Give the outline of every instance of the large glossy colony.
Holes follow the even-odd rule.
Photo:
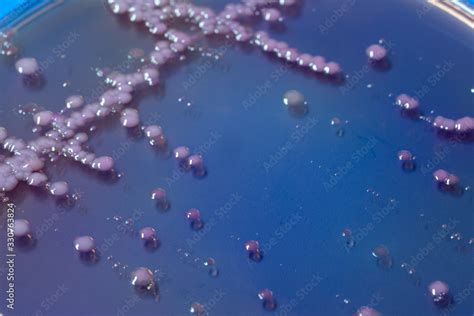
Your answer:
[[[323,57],[300,52],[286,43],[271,38],[266,32],[253,30],[241,22],[247,19],[260,17],[270,23],[279,23],[283,20],[281,11],[295,4],[296,0],[245,0],[240,4],[228,4],[222,12],[217,13],[208,8],[180,1],[166,0],[107,0],[110,8],[114,14],[127,16],[131,22],[144,24],[150,33],[161,38],[156,42],[155,49],[148,56],[146,65],[131,73],[126,74],[117,72],[108,74],[105,81],[110,87],[96,102],[87,104],[81,95],[73,95],[65,100],[64,108],[59,114],[44,110],[33,114],[33,120],[43,135],[29,142],[8,135],[6,128],[0,127],[0,143],[11,155],[7,157],[0,156],[0,192],[5,193],[14,190],[21,180],[31,186],[45,188],[52,196],[67,197],[70,188],[66,182],[51,182],[43,171],[46,158],[54,159],[61,157],[73,160],[99,172],[113,172],[114,162],[110,156],[97,157],[94,153],[87,151],[88,129],[95,121],[117,114],[124,128],[142,128],[152,146],[164,146],[167,142],[163,129],[158,125],[141,126],[138,109],[128,107],[132,100],[134,91],[147,86],[154,86],[160,83],[160,67],[179,58],[187,52],[196,50],[195,43],[205,36],[220,36],[229,40],[248,43],[264,51],[275,55],[284,62],[289,63],[333,80],[343,80],[340,65]],[[200,176],[206,173],[202,156],[193,154],[187,146],[180,146],[174,150],[173,155],[180,165]],[[469,117],[453,120],[438,116],[431,122],[433,126],[445,132],[460,133],[471,133],[474,129],[474,118]],[[131,283],[139,290],[156,290],[153,272],[143,267],[135,270],[131,276]],[[40,80],[38,64],[34,58],[21,58],[15,65],[19,74],[32,81]],[[94,239],[89,236],[81,236],[74,241],[74,248],[83,256],[94,257],[96,253]],[[448,292],[448,286],[439,280],[430,285],[429,290],[435,302],[445,303]],[[371,63],[376,64],[384,61],[387,57],[387,49],[378,44],[367,47],[366,53]],[[305,106],[304,96],[300,92],[292,90],[284,94],[283,103],[293,109]],[[419,102],[404,93],[396,98],[396,104],[406,111],[417,111]],[[243,245],[250,258],[258,263],[262,258],[259,243],[253,239]],[[15,233],[18,238],[31,237],[31,229],[28,221],[18,219],[15,224]],[[185,215],[194,229],[199,229],[204,225],[199,210],[190,208]],[[266,309],[274,309],[276,305],[271,289],[264,289],[257,293]],[[458,177],[439,169],[434,175],[436,181],[451,185],[458,182]],[[151,227],[144,227],[139,234],[146,244],[157,244],[156,231]],[[152,197],[164,210],[169,206],[164,189],[159,188],[152,191]],[[171,25],[178,20],[191,24],[190,33],[173,29]],[[355,313],[360,316],[381,315],[371,307],[362,307]],[[398,158],[406,164],[413,159],[409,151],[401,151]],[[4,45],[9,36],[4,35],[0,44]]]

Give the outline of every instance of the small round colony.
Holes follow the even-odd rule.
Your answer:
[[[449,304],[450,298],[449,291],[449,287],[445,282],[441,281],[435,281],[430,284],[429,283],[428,289],[429,293],[435,304],[443,306]]]
[[[308,108],[305,99],[304,95],[300,92],[296,90],[289,90],[284,94],[283,98],[283,102],[287,107],[289,112],[296,115],[301,116],[307,113],[308,112]]]
[[[18,183],[18,179],[13,175],[13,171],[11,167],[11,166],[1,163],[0,164],[0,192],[7,192],[11,191],[17,187]]]
[[[248,240],[244,245],[245,250],[247,251],[248,257],[254,261],[258,262],[261,261],[262,257],[262,253],[260,247],[259,242],[255,240]]]
[[[200,316],[201,315],[205,315],[205,312],[206,310],[204,305],[197,302],[193,302],[195,303],[192,303],[190,309],[189,308],[190,313]]]
[[[441,169],[437,170],[433,172],[433,177],[435,180],[442,188],[447,189],[455,189],[458,187],[460,180],[458,176],[450,173],[445,170]]]
[[[143,69],[143,79],[151,86],[157,85],[159,82],[159,73],[157,69],[153,68],[149,67],[151,68],[147,68]]]
[[[399,161],[403,162],[402,163],[402,167],[404,170],[411,171],[415,169],[415,165],[414,158],[413,154],[409,151],[407,150],[400,150],[397,154]]]
[[[454,186],[458,185],[460,180],[459,177],[453,174],[449,174],[447,178],[445,180],[445,184],[450,187],[454,187]]]
[[[50,125],[53,120],[54,115],[52,112],[48,111],[41,111],[43,112],[36,113],[33,117],[34,123],[39,126],[46,126]]]
[[[169,208],[169,203],[167,199],[167,195],[165,190],[162,188],[157,188],[151,191],[151,199],[156,201],[157,205],[162,209],[164,210]]]
[[[94,159],[91,165],[92,168],[96,170],[104,172],[112,170],[112,169],[114,166],[114,161],[112,157],[106,156],[102,156],[104,157],[99,157]]]
[[[269,8],[267,9],[263,9],[262,11],[262,15],[265,21],[269,22],[273,22],[282,21],[282,19],[280,11],[274,8]]]
[[[140,237],[143,241],[146,247],[149,248],[155,248],[158,246],[158,242],[155,229],[151,227],[144,227],[139,231]]]
[[[307,67],[312,63],[313,59],[313,58],[311,55],[307,54],[302,54],[298,56],[296,60],[299,66],[306,67]]]
[[[413,156],[411,152],[407,150],[400,150],[397,155],[399,160],[402,161],[409,161],[413,159]]]
[[[69,187],[68,183],[63,181],[58,181],[60,182],[55,182],[47,185],[49,191],[51,195],[59,197],[63,197],[64,196],[68,193],[69,189]]]
[[[434,179],[439,183],[444,183],[447,178],[448,178],[449,174],[446,170],[440,169],[439,169],[435,171],[434,170],[433,175]]]
[[[29,221],[24,219],[15,219],[14,222],[14,234],[15,238],[31,238],[31,225]]]
[[[198,154],[194,154],[196,155],[191,155],[188,159],[188,167],[192,169],[195,176],[200,177],[204,176],[206,174],[206,170],[204,164],[202,156]]]
[[[48,179],[46,175],[42,173],[36,172],[34,172],[29,175],[27,179],[27,184],[31,186],[36,187],[44,186],[47,182]]]
[[[195,208],[192,208],[188,210],[185,215],[188,220],[190,221],[191,225],[192,228],[196,230],[201,229],[203,225],[203,223],[201,219],[200,212],[199,210]]]
[[[84,105],[85,102],[83,97],[80,95],[73,95],[69,97],[68,97],[65,102],[68,109],[75,109],[79,108]]]
[[[276,302],[273,293],[270,289],[264,288],[258,292],[258,298],[262,301],[263,305],[263,307],[267,310],[274,310],[276,307]]]
[[[290,108],[295,107],[303,107],[305,104],[305,100],[304,95],[300,92],[296,90],[289,90],[284,94],[283,99],[283,103]]]
[[[138,126],[140,122],[139,117],[138,111],[135,109],[131,108],[127,108],[122,111],[120,120],[121,120],[122,125],[127,128],[133,128]]]
[[[135,288],[136,289],[140,291],[150,291],[154,289],[155,287],[155,282],[153,273],[150,269],[143,267],[139,267],[131,273],[131,283]]]
[[[389,251],[388,248],[383,245],[378,245],[380,246],[377,246],[373,249],[372,254],[377,260],[377,264],[385,268],[390,268],[392,265],[393,261]]]
[[[166,141],[163,131],[161,127],[156,125],[151,125],[145,128],[145,134],[146,136],[149,140],[150,145],[155,146],[161,146],[165,145]]]
[[[342,70],[339,64],[335,62],[329,62],[325,65],[324,69],[324,73],[330,76],[336,76],[340,74],[341,74]]]
[[[96,247],[95,242],[93,238],[89,236],[79,236],[81,237],[77,237],[74,241],[74,248],[81,254],[88,254],[93,253],[96,251]]]
[[[324,57],[320,56],[314,56],[311,61],[309,65],[312,70],[317,73],[323,73],[326,66],[326,61]]]
[[[354,247],[355,243],[355,240],[351,230],[348,228],[343,229],[341,236],[345,238],[345,243],[348,248],[350,248]]]
[[[17,61],[15,65],[17,72],[20,74],[29,76],[34,75],[39,71],[39,66],[37,60],[34,58],[22,58]]]
[[[372,44],[374,45],[370,45],[366,50],[366,53],[370,60],[378,62],[379,61],[381,61],[386,58],[387,54],[387,50],[382,46],[378,44]]]
[[[457,120],[456,120],[455,124],[455,128],[457,132],[464,133],[468,133],[474,131],[474,118],[472,117],[464,117]]]
[[[190,150],[188,147],[184,146],[180,146],[180,147],[175,148],[173,152],[173,155],[178,162],[186,162],[190,155]]]
[[[382,316],[382,314],[373,308],[371,307],[365,306],[361,306],[356,312],[354,316]]]
[[[154,228],[150,227],[145,227],[140,230],[140,237],[145,241],[155,240],[156,238],[156,232]]]
[[[454,132],[455,130],[456,123],[454,120],[440,116],[435,117],[435,118],[433,122],[433,126],[439,130],[445,132]]]
[[[419,106],[419,101],[411,97],[406,94],[400,94],[396,99],[396,105],[397,105],[403,109],[409,111],[415,111]]]

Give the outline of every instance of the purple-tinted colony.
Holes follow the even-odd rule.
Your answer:
[[[262,9],[262,13],[264,20],[270,22],[274,22],[281,21],[282,19],[280,11],[274,8],[270,8],[266,9]]]
[[[342,232],[342,236],[344,237],[348,237],[352,236],[352,232],[351,230],[346,228],[346,230],[345,228]]]
[[[326,61],[324,57],[320,56],[314,56],[311,60],[309,64],[309,67],[314,71],[318,73],[322,73],[326,64]]]
[[[200,212],[199,210],[195,208],[190,208],[186,213],[186,218],[191,221],[199,221],[201,219],[200,216]]]
[[[46,183],[48,179],[44,174],[35,172],[30,174],[27,179],[27,184],[31,186],[37,187],[44,186]]]
[[[0,191],[4,192],[13,190],[17,185],[18,184],[18,180],[13,173],[13,169],[10,166],[6,165],[0,165]]]
[[[387,50],[382,46],[378,44],[373,44],[367,48],[366,53],[369,58],[370,59],[376,61],[380,61],[386,58],[387,54]]]
[[[188,220],[190,221],[191,225],[192,228],[196,230],[201,229],[203,225],[203,223],[201,219],[200,212],[199,210],[195,208],[192,208],[188,210],[185,215]]]
[[[92,164],[91,165],[92,168],[101,171],[111,171],[114,165],[114,161],[112,157],[106,156],[102,156],[104,157],[99,157],[93,160]]]
[[[202,169],[204,166],[203,159],[201,155],[191,155],[188,159],[188,166],[192,168],[198,170]]]
[[[156,231],[154,228],[150,227],[144,227],[139,231],[140,237],[143,241],[145,246],[149,249],[154,249],[158,247],[159,243],[159,242],[156,235]]]
[[[74,241],[74,246],[76,250],[80,253],[86,254],[87,253],[95,252],[95,242],[93,238],[89,236],[83,236],[76,238]]]
[[[39,70],[39,66],[37,60],[33,58],[22,58],[17,61],[15,65],[16,69],[17,70],[19,74],[28,75],[32,75],[36,74]]]
[[[130,128],[137,127],[140,123],[138,111],[135,109],[127,108],[122,111],[121,116],[121,122],[124,127]]]
[[[33,119],[36,125],[43,126],[48,126],[52,122],[54,114],[52,112],[48,111],[43,111],[38,113],[33,116]]]
[[[411,152],[407,150],[400,150],[397,155],[399,160],[404,162],[407,161],[411,161],[413,158],[413,156]]]
[[[147,241],[152,241],[156,240],[156,232],[154,228],[150,227],[145,227],[141,229],[139,233],[142,240]]]
[[[324,67],[323,69],[325,74],[332,76],[335,76],[341,73],[342,72],[341,68],[339,64],[335,62],[328,62]]]
[[[258,298],[263,301],[273,300],[273,292],[270,290],[265,288],[265,289],[260,290],[258,294]]]
[[[190,156],[187,161],[188,167],[191,168],[196,176],[204,176],[206,172],[202,156],[198,154],[196,154]]]
[[[419,106],[419,102],[415,99],[405,94],[400,94],[396,99],[396,104],[402,108],[406,110],[416,110]]]
[[[48,185],[50,193],[55,196],[64,196],[68,193],[69,189],[69,187],[67,183],[62,181],[58,182],[55,182]]]
[[[404,170],[411,171],[415,169],[415,164],[414,159],[415,159],[413,155],[410,151],[406,150],[400,150],[397,155],[399,160],[402,162],[402,166]]]
[[[445,181],[448,177],[449,173],[446,171],[442,169],[439,169],[433,172],[433,176],[436,181],[440,183],[444,183]]]
[[[276,304],[273,293],[270,289],[264,288],[258,292],[258,298],[262,301],[264,308],[268,310],[272,310],[275,309],[276,305]]]
[[[442,169],[439,169],[435,171],[434,170],[433,175],[434,179],[440,184],[443,184],[449,187],[454,187],[459,184],[460,179],[459,178],[459,177],[446,171]]]
[[[143,267],[139,267],[131,273],[130,280],[131,284],[136,288],[140,290],[150,290],[154,288],[155,284],[154,276],[152,271],[147,268]]]
[[[441,281],[435,281],[431,283],[430,283],[428,287],[428,290],[430,295],[433,300],[434,303],[437,304],[443,305],[448,303],[449,299],[449,287],[445,282]]]
[[[17,47],[13,44],[11,40],[15,32],[15,31],[11,29],[6,29],[8,30],[0,31],[0,55],[4,55],[9,56],[15,55],[18,51]]]
[[[252,240],[248,240],[244,245],[246,251],[250,253],[255,253],[260,251],[260,247],[258,241]]]
[[[303,107],[305,104],[305,99],[303,95],[303,94],[298,91],[294,90],[290,90],[285,93],[283,97],[283,102],[286,106],[291,107]]]
[[[162,188],[157,188],[151,191],[151,199],[156,201],[157,205],[162,209],[165,210],[169,208],[169,203],[167,197],[166,191]]]
[[[262,253],[260,247],[259,242],[255,240],[250,240],[246,242],[245,241],[244,247],[247,252],[249,258],[253,260],[254,261],[258,262],[262,260]]]
[[[88,135],[85,133],[79,133],[74,137],[74,141],[75,140],[80,144],[84,143],[88,141]]]
[[[157,69],[153,68],[149,67],[151,68],[145,68],[143,71],[143,79],[146,81],[148,85],[153,86],[158,84],[159,82],[159,73]]]
[[[459,182],[459,177],[453,174],[449,174],[447,178],[445,180],[445,184],[448,186],[456,186]]]
[[[374,257],[378,258],[382,257],[390,255],[389,254],[388,250],[385,246],[381,245],[374,248],[372,253]]]
[[[190,313],[198,315],[205,315],[205,306],[197,302],[193,302],[195,303],[192,303],[190,309],[189,308]]]
[[[24,219],[16,219],[14,222],[14,236],[17,238],[22,238],[27,237],[31,235],[31,226],[30,222]]]
[[[160,188],[157,188],[152,191],[151,196],[152,199],[158,201],[158,202],[162,202],[166,200],[166,192],[164,189]]]
[[[79,108],[83,106],[85,102],[83,97],[79,95],[75,95],[68,97],[66,100],[66,107],[69,109],[75,109]]]
[[[163,131],[161,127],[156,125],[151,125],[147,127],[146,127],[144,131],[146,136],[149,140],[150,145],[155,146],[155,145],[160,146],[165,145],[166,141]]]
[[[350,248],[352,248],[355,244],[355,240],[354,238],[351,230],[347,228],[343,229],[341,236],[345,238],[346,245]]]
[[[371,307],[366,306],[362,306],[356,311],[355,316],[382,316],[382,314],[373,308]]]
[[[377,260],[377,264],[382,267],[386,268],[390,268],[392,265],[393,261],[388,249],[383,245],[378,245],[380,246],[377,246],[373,249],[372,254]]]
[[[190,150],[189,148],[184,146],[180,146],[180,147],[175,148],[173,152],[175,158],[179,161],[184,161],[189,158],[190,154]]]

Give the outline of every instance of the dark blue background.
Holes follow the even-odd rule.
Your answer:
[[[17,204],[17,217],[30,220],[36,231],[48,227],[33,250],[18,250],[16,261],[16,310],[10,314],[2,303],[0,310],[8,315],[116,315],[134,294],[126,278],[122,278],[110,267],[116,260],[133,268],[141,265],[160,270],[160,303],[147,298],[131,304],[129,315],[186,315],[192,301],[210,304],[209,315],[265,315],[257,296],[259,288],[272,288],[280,306],[274,314],[285,315],[283,307],[296,301],[288,315],[351,315],[357,308],[381,297],[375,308],[385,315],[440,315],[427,296],[426,286],[433,280],[446,280],[455,295],[473,283],[473,250],[468,241],[473,235],[473,205],[472,188],[459,198],[438,191],[429,172],[424,175],[421,169],[445,145],[449,151],[438,165],[459,175],[464,185],[473,186],[473,143],[450,145],[426,123],[403,118],[393,102],[397,93],[415,94],[445,62],[455,64],[421,100],[422,111],[451,117],[474,116],[473,97],[472,29],[429,5],[407,1],[323,1],[305,1],[298,14],[286,18],[286,30],[268,30],[272,35],[305,52],[323,55],[340,63],[347,75],[366,69],[365,47],[383,38],[393,45],[390,53],[391,69],[385,73],[368,69],[352,90],[343,93],[343,88],[292,68],[276,81],[271,80],[282,63],[256,50],[238,46],[227,49],[219,61],[197,56],[162,71],[162,87],[138,100],[142,121],[151,119],[163,127],[171,146],[186,145],[194,149],[206,144],[213,131],[221,137],[203,154],[210,173],[206,179],[197,179],[186,173],[174,182],[167,181],[177,169],[174,161],[154,152],[144,139],[133,139],[116,119],[99,125],[90,145],[99,155],[110,155],[121,148],[128,148],[116,163],[123,176],[118,182],[108,182],[78,165],[64,162],[48,165],[47,172],[53,180],[68,180],[72,188],[82,193],[83,198],[74,208],[63,211],[52,198],[21,185],[12,200]],[[118,20],[99,3],[88,1],[67,3],[23,28],[15,40],[24,56],[34,56],[45,65],[43,89],[27,90],[14,70],[14,59],[0,59],[0,123],[12,134],[31,139],[32,120],[11,110],[30,101],[53,111],[61,109],[67,96],[79,93],[89,98],[101,90],[93,68],[105,66],[116,68],[125,62],[128,50],[135,47],[150,51],[155,40],[141,29]],[[458,243],[444,238],[417,266],[418,287],[399,266],[423,249],[450,218],[460,221],[451,233],[460,232],[464,239]],[[123,234],[111,216],[131,217],[135,208],[142,214],[131,227],[154,226],[163,245],[153,254],[144,250],[138,238]],[[71,244],[75,236],[92,235],[99,245],[114,240],[97,265],[88,267],[79,260]],[[392,198],[398,206],[370,231],[347,253],[340,233],[345,227],[359,233]],[[217,223],[190,249],[185,239],[194,237],[183,213],[189,207],[199,208],[205,221]],[[291,116],[281,102],[283,93],[292,88],[303,92],[309,104],[309,114],[302,119]],[[259,265],[246,259],[242,243],[253,238],[266,245],[273,239],[274,244]],[[156,209],[148,194],[157,185],[167,189],[173,207],[165,214]],[[399,149],[411,149],[417,158],[418,168],[414,173],[403,173],[395,156]],[[370,252],[380,243],[389,248],[395,262],[390,270],[379,267]],[[272,84],[250,109],[245,110],[242,103],[269,79]],[[350,161],[352,166],[330,191],[323,186],[335,172]],[[472,315],[474,310],[471,293],[450,315]],[[322,35],[319,27],[345,4],[349,9]],[[293,147],[267,172],[264,166],[289,140]],[[210,256],[215,259],[221,275],[212,279],[201,262]],[[242,197],[222,218],[215,212],[231,199],[233,192]],[[296,143],[293,134],[312,118],[318,122]],[[339,137],[330,122],[334,116],[341,119],[345,134]],[[183,83],[203,69],[207,69],[190,89],[185,90]],[[309,293],[301,296],[301,290],[319,275],[322,279]],[[375,138],[373,147],[356,163],[353,157]],[[62,284],[67,289],[54,304],[48,305]],[[202,1],[220,11],[225,1]],[[223,296],[214,305],[211,299],[218,293]],[[64,81],[71,82],[67,88],[61,87]],[[254,28],[267,28],[262,22]]]

